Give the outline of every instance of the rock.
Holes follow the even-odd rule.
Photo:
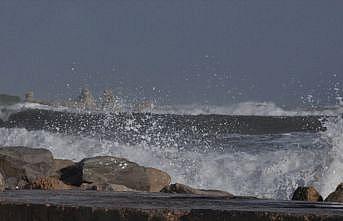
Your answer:
[[[25,186],[24,189],[32,189],[51,190],[68,190],[73,189],[73,187],[69,185],[64,184],[63,182],[54,177],[43,177],[35,180]]]
[[[1,172],[0,173],[0,192],[3,192],[5,189],[5,180]]]
[[[60,171],[64,168],[69,167],[75,164],[76,163],[70,160],[62,159],[54,159],[53,166],[53,171],[56,173],[55,176],[60,177],[61,173]]]
[[[17,189],[34,180],[40,177],[45,177],[50,175],[53,171],[53,157],[51,152],[47,150],[43,149],[36,149],[24,147],[2,147],[0,150],[0,170],[5,178],[6,184],[6,188],[13,189]]]
[[[343,203],[343,183],[339,184],[334,192],[330,193],[328,197],[324,200],[327,202],[338,202]]]
[[[90,190],[105,191],[122,192],[136,192],[136,191],[127,187],[123,185],[113,184],[90,184],[84,183],[80,185],[81,190]]]
[[[205,196],[214,197],[227,197],[232,198],[235,196],[227,192],[218,190],[211,190],[197,189],[187,186],[183,184],[176,183],[168,186],[167,186],[161,190],[161,192],[168,193],[187,194],[192,194]]]
[[[312,186],[308,187],[298,187],[293,194],[292,199],[292,200],[305,201],[315,202],[319,202],[323,201],[323,199],[322,197],[316,189]]]
[[[74,165],[67,168],[62,169],[61,179],[66,183],[79,186],[83,183],[110,184],[116,184],[123,185],[134,190],[154,192],[158,192],[165,186],[170,184],[171,179],[169,175],[166,173],[157,169],[144,167],[125,159],[108,156],[98,156],[100,157],[89,158],[85,159]]]

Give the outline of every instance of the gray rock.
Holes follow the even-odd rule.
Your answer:
[[[339,184],[334,192],[330,193],[328,197],[324,200],[327,202],[338,202],[343,203],[343,183]]]
[[[144,167],[125,159],[108,156],[98,156],[100,157],[88,158],[83,160],[73,166],[61,170],[62,174],[61,179],[66,183],[79,186],[83,183],[110,184],[114,184],[123,185],[134,190],[154,192],[158,192],[165,186],[170,184],[171,179],[169,175],[166,173],[157,169]]]
[[[321,195],[319,193],[314,187],[310,186],[311,187],[298,187],[293,194],[292,199],[292,200],[305,201],[315,202],[319,202],[323,201],[323,199]]]
[[[1,172],[0,173],[0,192],[3,192],[5,189],[5,180]]]
[[[55,174],[51,174],[54,176],[59,177],[61,176],[61,170],[64,168],[69,167],[75,164],[76,163],[70,160],[62,159],[54,159],[53,166],[53,172],[54,170]]]
[[[6,187],[10,189],[17,189],[23,186],[29,182],[34,180],[40,177],[45,177],[50,175],[53,171],[53,157],[51,152],[47,150],[43,149],[36,149],[24,147],[0,147],[0,170],[5,178],[6,183]]]
[[[183,184],[176,183],[168,186],[167,186],[161,190],[161,192],[168,193],[187,194],[192,194],[204,196],[213,197],[225,197],[232,198],[235,196],[232,194],[224,191],[216,190],[212,190],[196,189]]]

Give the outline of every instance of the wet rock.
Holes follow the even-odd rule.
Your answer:
[[[171,179],[169,175],[166,173],[157,169],[144,167],[125,159],[108,156],[98,156],[100,157],[89,158],[85,159],[74,165],[67,168],[62,169],[61,179],[66,183],[79,186],[83,183],[110,184],[116,184],[123,185],[134,190],[154,192],[158,192],[165,186],[170,184]]]
[[[73,187],[69,185],[64,184],[63,182],[58,179],[54,177],[43,177],[35,180],[25,186],[24,189],[32,189],[51,190],[68,190],[73,189]]]
[[[0,150],[0,170],[5,178],[6,187],[10,189],[17,189],[34,180],[40,177],[44,177],[48,176],[52,173],[53,169],[53,157],[51,152],[47,150],[43,149],[36,149],[24,147],[2,147]]]
[[[338,202],[343,203],[343,183],[339,184],[334,192],[330,193],[328,197],[324,200],[327,202]]]
[[[305,201],[315,202],[319,202],[323,201],[323,199],[321,195],[319,193],[314,187],[310,186],[311,187],[298,187],[293,194],[292,199],[292,200]]]
[[[218,190],[212,190],[196,189],[183,184],[176,183],[168,186],[167,186],[161,190],[161,192],[168,193],[188,194],[193,194],[205,196],[214,197],[227,197],[232,198],[235,196],[227,192]]]
[[[123,185],[113,184],[90,184],[84,183],[80,185],[81,190],[90,190],[105,191],[122,192],[135,192],[135,190],[129,188]]]
[[[60,159],[54,159],[53,166],[53,171],[56,173],[52,175],[55,175],[56,177],[60,177],[61,173],[60,171],[64,168],[69,167],[75,164],[76,163],[70,160]]]
[[[0,192],[4,191],[5,189],[5,180],[1,172],[0,173]]]

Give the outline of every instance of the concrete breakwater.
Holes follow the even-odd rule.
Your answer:
[[[118,221],[155,220],[171,221],[192,220],[202,221],[203,220],[223,220],[238,221],[252,220],[256,221],[265,220],[277,220],[281,221],[286,220],[305,221],[343,220],[343,204],[323,203],[316,203],[293,201],[279,201],[247,199],[237,197],[232,199],[217,197],[208,197],[193,195],[178,194],[119,192],[77,191],[75,190],[61,191],[21,190],[19,191],[8,191],[0,193],[0,221],[57,221],[61,220],[66,221],[93,221],[114,220]]]

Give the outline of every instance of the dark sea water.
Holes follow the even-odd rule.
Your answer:
[[[186,107],[168,107],[158,108],[151,113],[114,113],[99,111],[92,112],[30,104],[19,104],[0,107],[0,146],[9,146],[20,145],[37,148],[45,148],[51,150],[55,157],[75,160],[98,155],[112,155],[129,159],[143,165],[159,168],[169,173],[174,181],[198,187],[225,190],[237,195],[251,195],[261,197],[279,199],[288,199],[298,185],[314,185],[325,196],[343,181],[343,130],[342,109],[338,107],[316,111],[284,110],[273,105],[265,105],[243,104],[239,107],[203,109],[192,106]]]

